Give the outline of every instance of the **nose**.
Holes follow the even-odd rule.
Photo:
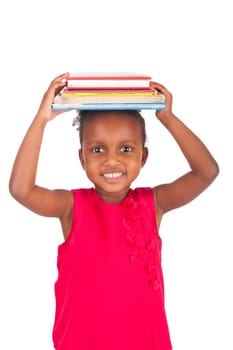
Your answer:
[[[106,155],[104,163],[107,165],[115,165],[120,164],[119,154],[115,151],[111,151],[111,150],[107,152],[106,151]]]

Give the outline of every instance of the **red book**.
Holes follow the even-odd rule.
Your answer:
[[[113,89],[150,89],[150,83],[151,77],[147,75],[138,73],[119,73],[121,72],[114,73],[110,73],[106,72],[104,73],[70,73],[67,82],[67,87],[74,89],[106,89],[104,90]]]

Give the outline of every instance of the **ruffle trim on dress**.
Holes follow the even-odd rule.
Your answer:
[[[144,268],[147,275],[149,284],[154,291],[157,291],[160,287],[158,269],[161,263],[159,246],[153,225],[150,220],[149,214],[147,215],[148,209],[146,201],[142,198],[138,199],[138,193],[130,189],[126,198],[122,204],[123,214],[123,224],[125,228],[125,235],[126,243],[129,247],[130,251],[129,256],[129,261],[133,263],[140,260],[144,261]]]

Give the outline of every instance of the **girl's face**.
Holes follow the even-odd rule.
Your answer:
[[[81,163],[86,172],[87,176],[95,186],[96,190],[105,202],[114,203],[118,203],[122,201],[126,195],[131,184],[135,180],[146,161],[148,153],[147,148],[143,147],[142,134],[140,123],[131,116],[126,113],[115,111],[110,111],[109,113],[103,114],[100,113],[86,120],[83,129],[83,137],[82,148],[79,153]]]

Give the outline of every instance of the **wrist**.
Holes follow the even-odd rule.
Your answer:
[[[160,111],[163,113],[158,113],[160,112],[159,110],[156,114],[157,118],[164,126],[167,126],[175,116],[174,115],[171,111]]]
[[[39,111],[36,115],[34,119],[34,122],[40,127],[44,128],[47,124],[49,120],[44,116],[44,113],[42,113]]]

